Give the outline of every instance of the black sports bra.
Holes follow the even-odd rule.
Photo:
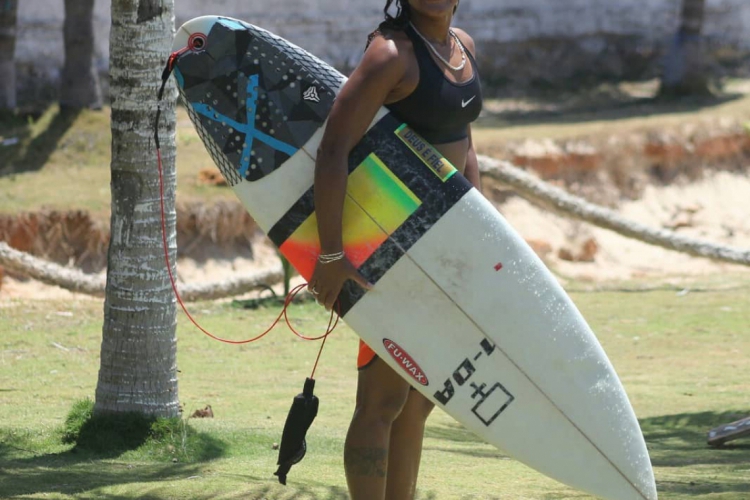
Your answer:
[[[432,144],[441,144],[458,141],[468,137],[468,125],[478,117],[482,108],[482,93],[475,60],[469,51],[463,48],[471,64],[473,75],[467,82],[456,83],[448,80],[430,53],[424,42],[410,25],[404,30],[411,40],[419,68],[419,82],[414,91],[405,98],[385,106],[397,117],[405,122],[419,134]]]

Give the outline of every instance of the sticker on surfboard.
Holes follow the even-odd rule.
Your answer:
[[[482,380],[485,375],[481,362],[477,364],[478,359],[489,357],[495,352],[496,346],[489,340],[485,338],[480,343],[480,349],[475,355],[464,358],[450,376],[445,379],[443,388],[436,391],[432,396],[445,407],[452,400],[457,391],[463,390],[468,391],[474,404],[470,411],[484,426],[489,427],[508,407],[516,398],[502,383],[490,379]]]
[[[420,136],[404,123],[394,132],[419,158],[432,171],[444,182],[453,176],[457,171],[453,165],[433,146],[428,143]]]
[[[343,228],[344,232],[344,249],[350,262],[358,269],[423,203],[383,162],[375,153],[370,153],[349,176],[344,204]],[[295,267],[305,279],[311,279],[320,251],[316,213],[312,212],[279,247],[280,251]]]
[[[420,367],[408,353],[395,342],[384,337],[383,344],[393,359],[398,363],[400,367],[416,381],[423,386],[428,386],[429,382],[426,376]]]

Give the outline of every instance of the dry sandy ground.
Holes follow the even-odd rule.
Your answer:
[[[538,208],[519,197],[512,197],[497,208],[525,238],[546,242],[552,250],[543,258],[564,283],[572,279],[599,284],[633,279],[680,283],[685,280],[705,278],[734,280],[738,277],[750,277],[750,267],[714,262],[651,246],[584,223],[569,220]],[[640,200],[622,203],[618,210],[624,217],[654,227],[665,227],[674,222],[682,222],[690,225],[676,229],[681,234],[722,245],[750,249],[750,178],[744,175],[722,172],[708,174],[701,181],[683,185],[675,184],[664,187],[648,187]],[[211,260],[200,264],[182,259],[178,264],[178,276],[182,281],[215,280],[236,273],[245,274],[266,266],[277,265],[275,252],[265,243],[255,247],[255,259]],[[82,298],[65,290],[33,281],[20,281],[5,277],[0,290],[0,303],[23,299],[53,299]],[[598,249],[593,262],[572,262],[559,259],[558,252],[562,247],[572,247],[591,236],[597,241]]]
[[[560,276],[595,282],[674,277],[693,277],[743,274],[750,276],[750,267],[715,262],[660,248],[621,236],[611,231],[568,219],[544,211],[515,196],[499,207],[500,211],[525,238],[549,242],[553,250],[545,260]],[[677,234],[725,246],[750,250],[750,178],[744,175],[725,172],[715,172],[694,183],[661,187],[648,186],[640,200],[622,203],[617,210],[624,218],[655,228],[667,228],[675,222],[682,222],[690,225],[676,229]],[[576,263],[561,260],[557,256],[558,249],[593,236],[599,248],[593,262]]]

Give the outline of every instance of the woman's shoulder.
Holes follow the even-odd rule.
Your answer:
[[[368,51],[370,46],[375,45],[375,50],[384,51],[393,51],[399,53],[404,53],[413,50],[410,39],[404,30],[384,27],[380,27],[370,34],[368,45]]]
[[[380,28],[371,34],[365,54],[364,61],[376,61],[382,64],[393,63],[399,61],[403,63],[408,61],[410,53],[413,52],[413,47],[409,38],[403,30],[396,30],[388,28]]]
[[[473,39],[467,32],[462,29],[453,27],[455,28],[451,28],[458,37],[462,44],[470,51],[472,55],[476,54],[475,44]]]
[[[399,29],[391,27],[384,27],[380,26],[375,32],[376,33],[383,38],[387,40],[391,40],[397,43],[402,43],[410,40],[406,32],[406,28]]]

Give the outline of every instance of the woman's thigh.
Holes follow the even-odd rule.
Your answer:
[[[410,388],[409,384],[384,362],[379,358],[377,358],[365,368],[359,370],[358,375],[357,402],[357,412],[382,412],[390,414],[392,418],[396,418],[405,404],[409,396]]]

